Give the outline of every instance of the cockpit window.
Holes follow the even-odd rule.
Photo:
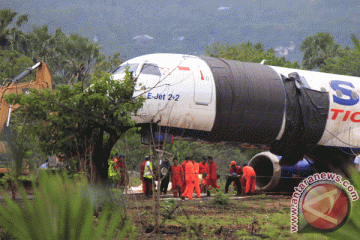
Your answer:
[[[130,64],[125,64],[120,66],[112,72],[114,73],[112,74],[120,74],[125,73],[125,67],[128,66],[129,68],[129,72],[133,72],[135,73],[139,65],[138,63],[134,63]]]
[[[149,64],[144,64],[142,68],[141,73],[142,74],[154,75],[161,76],[161,74],[158,66],[155,64],[147,63]]]

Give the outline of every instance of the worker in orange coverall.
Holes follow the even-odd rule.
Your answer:
[[[243,164],[243,175],[241,179],[242,191],[243,195],[251,194],[255,194],[256,175],[254,169],[246,164]]]
[[[207,179],[206,180],[206,186],[208,190],[209,188],[209,186],[213,186],[211,187],[213,188],[219,189],[219,186],[217,184],[217,168],[215,162],[213,160],[212,156],[210,156],[208,157],[209,165],[209,175]],[[208,191],[207,192],[207,196],[210,196],[210,192]]]
[[[203,157],[201,162],[199,164],[199,174],[201,174],[205,173],[209,174],[209,169],[207,161],[206,163],[207,159],[206,157]]]
[[[183,199],[183,200],[187,197],[190,199],[188,200],[192,200],[192,197],[194,189],[194,176],[193,178],[194,173],[193,164],[191,160],[191,157],[186,157],[185,160],[186,160],[185,171],[185,176],[186,186],[185,190],[182,195],[181,199]]]
[[[199,181],[199,164],[193,159],[192,158],[193,168],[195,174],[193,174],[194,184],[195,189],[197,198],[200,198],[201,196],[200,186]]]
[[[184,173],[183,169],[181,165],[178,165],[178,161],[175,157],[173,160],[173,164],[171,167],[171,174],[172,188],[174,197],[177,197],[178,192],[180,197],[181,197],[183,182]]]
[[[199,164],[199,174],[203,174],[203,176],[201,184],[201,192],[206,192],[206,187],[205,189],[206,183],[205,185],[206,180],[205,179],[208,174],[209,174],[209,169],[207,161],[206,163],[207,159],[206,157],[203,157],[201,162]]]
[[[143,187],[143,191],[145,195],[146,193],[146,183],[145,183],[143,175],[144,175],[144,171],[146,163],[150,158],[149,156],[145,156],[145,160],[144,161],[141,165],[141,171],[140,178],[142,181]],[[150,193],[152,189],[152,185],[150,185]]]
[[[184,175],[183,180],[182,178],[183,181],[182,192],[184,192],[186,188],[185,172],[185,166],[187,162],[185,159],[182,163],[182,165],[181,165],[183,169]]]
[[[240,196],[242,192],[242,188],[240,182],[240,175],[244,174],[243,173],[243,171],[241,167],[240,166],[236,166],[236,162],[235,161],[231,161],[230,165],[230,169],[229,174],[226,175],[227,179],[225,186],[225,194],[229,193],[228,192],[229,187],[232,181],[234,183],[234,187],[236,187],[237,191],[237,195],[235,196]]]

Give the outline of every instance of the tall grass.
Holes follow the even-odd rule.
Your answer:
[[[23,200],[23,205],[21,206],[10,199],[7,194],[3,194],[7,206],[0,206],[0,225],[9,236],[16,239],[74,239],[121,239],[125,237],[131,238],[135,238],[134,228],[131,224],[130,220],[125,219],[122,209],[111,204],[111,201],[105,201],[99,218],[94,217],[94,200],[90,198],[92,194],[88,183],[85,178],[68,179],[65,175],[53,175],[43,171],[39,177],[39,184],[38,188],[34,183],[34,200],[28,200],[25,191],[21,189],[20,193]]]

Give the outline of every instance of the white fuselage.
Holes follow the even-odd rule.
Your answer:
[[[132,118],[138,123],[142,123],[155,122],[162,126],[166,126],[207,131],[211,131],[215,117],[216,95],[214,81],[211,71],[204,61],[194,56],[175,54],[153,54],[134,58],[122,64],[124,65],[138,63],[139,65],[137,69],[133,74],[137,79],[134,95],[135,97],[142,96],[146,99],[143,108]],[[158,68],[160,72],[151,72],[152,74],[143,74],[142,71],[144,64],[151,64],[150,68]],[[123,77],[123,74],[113,74],[115,79]]]
[[[350,148],[360,148],[360,135],[359,131],[360,123],[360,105],[359,101],[360,87],[360,78],[348,76],[303,70],[291,69],[280,67],[276,67],[270,66],[278,73],[286,76],[291,72],[296,72],[301,76],[305,78],[311,89],[329,92],[329,102],[330,104],[328,116],[328,120],[326,124],[325,130],[318,144],[325,146],[343,147]]]
[[[164,126],[211,132],[214,126],[216,117],[221,106],[217,106],[217,86],[212,69],[204,60],[199,57],[179,54],[151,54],[131,59],[120,66],[133,66],[133,76],[137,78],[134,97],[143,96],[146,100],[142,108],[132,118],[139,124],[152,122]],[[307,82],[308,88],[323,92],[329,92],[329,105],[328,118],[325,129],[318,144],[325,146],[331,146],[351,148],[360,148],[360,135],[359,131],[360,121],[359,99],[360,89],[360,78],[301,70],[269,66],[281,79],[281,75],[286,76],[290,73],[295,72]],[[282,107],[279,127],[275,135],[275,140],[281,139],[286,123],[285,113],[290,110]],[[115,79],[121,79],[125,74],[121,70],[113,75]],[[247,109],[243,115],[252,113]],[[248,91],[249,99],[253,93]],[[286,101],[285,96],[279,96]]]

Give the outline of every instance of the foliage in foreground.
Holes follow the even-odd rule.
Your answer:
[[[9,237],[17,239],[112,239],[114,238],[121,239],[126,236],[131,237],[135,237],[134,230],[130,220],[126,220],[123,216],[123,212],[121,208],[116,209],[109,203],[103,208],[99,218],[94,225],[94,207],[93,203],[86,179],[82,178],[73,180],[69,180],[65,176],[55,175],[50,175],[45,172],[41,173],[39,183],[39,187],[34,187],[34,201],[27,200],[25,191],[21,190],[21,195],[24,200],[24,206],[19,206],[3,193],[6,203],[6,207],[0,206],[1,226]]]

